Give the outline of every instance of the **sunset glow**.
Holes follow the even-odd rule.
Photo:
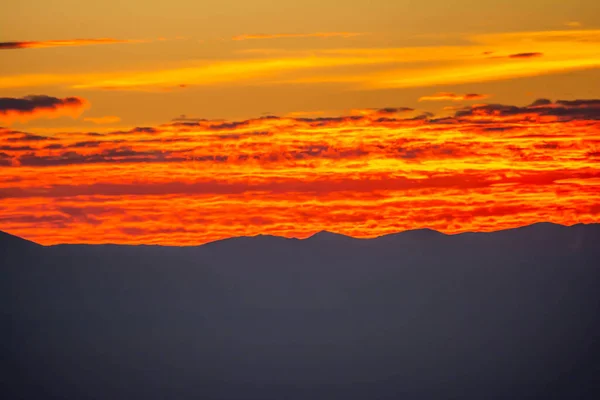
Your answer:
[[[43,244],[70,243],[136,243],[182,245],[199,244],[231,236],[269,234],[302,238],[324,229],[359,237],[373,237],[407,229],[428,227],[448,233],[494,230],[544,221],[568,224],[600,221],[600,31],[585,1],[578,14],[565,16],[559,7],[548,7],[546,19],[525,22],[509,17],[513,9],[500,7],[496,12],[514,23],[483,28],[476,20],[492,20],[488,9],[476,8],[459,31],[456,16],[421,26],[410,16],[428,15],[428,10],[417,5],[391,6],[378,12],[351,1],[347,6],[354,17],[334,23],[326,16],[338,8],[327,0],[307,11],[280,9],[260,0],[249,10],[228,14],[215,3],[202,9],[184,0],[181,9],[206,16],[204,22],[194,24],[153,2],[137,2],[144,11],[132,25],[124,17],[113,24],[84,25],[72,35],[61,25],[40,23],[48,18],[29,6],[20,6],[35,27],[26,32],[4,15],[0,21],[0,229]],[[59,1],[55,12],[84,22],[87,8]],[[291,13],[307,23],[301,27],[292,25]],[[94,8],[97,22],[110,18]],[[387,19],[387,15],[404,16],[400,24]],[[220,24],[220,17],[232,19],[229,24]]]
[[[231,236],[265,233],[302,238],[324,228],[359,237],[370,237],[412,228],[429,227],[449,233],[476,230],[493,230],[542,220],[568,224],[597,221],[600,216],[600,123],[600,101],[562,102],[539,101],[529,107],[475,105],[456,111],[454,116],[437,118],[399,109],[366,110],[359,115],[301,118],[267,116],[249,120],[233,121],[181,119],[160,126],[102,133],[73,133],[42,136],[6,129],[2,131],[1,223],[5,229],[45,244],[65,242],[196,244]]]

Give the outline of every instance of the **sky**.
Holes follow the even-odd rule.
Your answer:
[[[32,0],[12,3],[0,16],[0,229],[40,243],[112,243],[190,245],[240,235],[271,234],[303,238],[323,229],[364,238],[424,227],[448,233],[496,230],[544,221],[566,224],[600,222],[600,18],[594,1],[407,1],[273,1],[110,0],[94,3],[65,0],[50,3]]]

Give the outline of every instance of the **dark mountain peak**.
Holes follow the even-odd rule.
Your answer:
[[[217,240],[199,245],[199,247],[208,246],[218,246],[226,244],[256,245],[267,244],[279,243],[293,241],[298,239],[294,238],[289,238],[281,236],[266,234],[257,234],[259,235],[247,236],[236,236]]]
[[[322,230],[305,239],[305,240],[318,241],[327,241],[355,239],[353,237],[337,233],[331,232],[326,230]]]
[[[445,234],[436,230],[429,228],[423,228],[419,229],[413,229],[400,232],[401,234],[412,235],[434,236],[444,236]]]
[[[20,249],[24,247],[40,247],[42,246],[36,243],[2,231],[0,231],[0,249]]]
[[[550,222],[539,222],[524,226],[520,228],[515,228],[518,229],[559,229],[568,227],[568,226],[556,223]]]
[[[430,239],[432,238],[445,236],[447,235],[443,233],[429,228],[424,228],[420,229],[414,229],[406,230],[401,232],[384,235],[380,236],[380,238],[389,237],[398,237],[416,239]]]
[[[287,240],[291,239],[293,240],[295,238],[289,238],[281,236],[269,234],[257,234],[259,235],[249,236],[245,236],[247,237],[256,239],[271,240],[271,239],[276,240],[280,240],[284,239]]]
[[[534,235],[536,236],[568,231],[569,226],[559,224],[550,222],[539,222],[523,226],[494,231],[488,233],[499,235],[497,234],[503,235],[508,234],[510,235],[518,233],[521,234]]]

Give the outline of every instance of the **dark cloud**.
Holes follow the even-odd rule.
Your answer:
[[[235,122],[228,122],[212,125],[208,125],[207,128],[211,130],[232,130],[248,126],[250,123],[249,119],[245,121]]]
[[[267,122],[259,123],[257,119],[230,122],[218,121],[189,122],[197,125],[203,133],[201,139],[193,135],[177,135],[177,132],[185,132],[187,128],[177,129],[179,122],[159,127],[139,127],[126,131],[107,132],[101,141],[78,134],[79,140],[72,140],[70,134],[59,134],[49,137],[8,130],[0,129],[0,149],[8,153],[3,159],[2,165],[40,167],[103,163],[109,164],[142,163],[205,162],[240,164],[245,162],[263,164],[282,162],[286,165],[292,166],[304,160],[362,159],[372,153],[385,153],[387,157],[418,161],[429,159],[456,158],[476,156],[472,149],[445,143],[427,147],[404,143],[387,144],[385,148],[376,149],[375,144],[322,143],[330,140],[316,137],[312,143],[291,142],[284,145],[273,147],[268,146],[268,136],[276,135],[284,129],[305,129],[309,127],[336,127],[341,133],[352,132],[357,127],[423,127],[429,132],[443,132],[457,125],[475,134],[500,135],[505,138],[520,137],[539,138],[541,143],[551,137],[556,140],[561,133],[542,134],[529,130],[523,133],[523,122],[534,121],[536,125],[541,121],[540,116],[551,116],[548,122],[579,120],[592,123],[600,118],[600,100],[559,100],[555,102],[545,99],[539,99],[528,106],[519,106],[496,104],[477,104],[458,109],[452,117],[436,118],[430,112],[407,118],[401,118],[396,113],[413,109],[394,107],[370,110],[366,114],[334,117],[295,118],[269,116],[260,119],[280,120],[274,124]],[[233,146],[231,142],[218,142],[240,140],[256,137]],[[568,132],[561,135],[570,138],[578,133]],[[169,149],[167,143],[182,143]],[[254,131],[248,128],[259,126],[260,130]],[[519,131],[521,137],[511,131]],[[205,141],[213,145],[207,147]],[[507,149],[514,153],[518,150]],[[588,144],[588,148],[596,148]]]
[[[504,117],[508,117],[512,116],[525,118],[529,115],[548,116],[553,116],[558,117],[562,120],[596,120],[600,119],[600,100],[575,100],[569,101],[563,100],[559,100],[553,103],[545,99],[539,99],[530,105],[523,107],[509,105],[495,104],[491,104],[477,105],[464,108],[455,112],[455,118],[462,118],[475,116]]]
[[[78,39],[58,40],[36,41],[20,41],[0,42],[0,50],[9,50],[33,48],[42,48],[56,47],[77,46],[92,45],[103,44],[126,43],[141,42],[137,40],[129,40],[106,38],[99,38],[97,39]]]
[[[30,113],[40,109],[56,109],[62,107],[79,107],[84,104],[84,100],[77,97],[58,98],[44,95],[30,95],[22,98],[14,98],[6,97],[0,98],[0,114],[12,112],[21,113]]]
[[[0,221],[4,224],[13,222],[23,224],[23,223],[32,224],[39,226],[40,224],[53,226],[51,227],[56,228],[64,228],[68,226],[69,221],[69,217],[59,214],[53,214],[49,215],[14,215],[0,216]]]
[[[538,149],[549,150],[554,150],[560,148],[560,144],[559,143],[551,142],[553,143],[543,142],[545,143],[535,144],[534,143],[534,148]]]
[[[188,117],[184,114],[183,114],[178,117],[171,120],[174,122],[208,122],[208,120],[204,118],[196,118]]]
[[[18,49],[25,48],[27,47],[24,44],[29,42],[19,42],[13,41],[15,42],[0,42],[0,50]]]
[[[517,115],[524,112],[525,108],[521,108],[517,106],[506,105],[498,104],[484,104],[486,105],[481,105],[466,107],[462,109],[455,112],[455,117],[467,117],[477,115],[495,115],[502,116],[513,115]]]
[[[419,145],[413,145],[409,147],[400,146],[396,150],[394,156],[407,160],[415,160],[415,161],[446,158],[460,158],[468,155],[472,155],[472,152],[468,151],[468,145],[463,145],[456,143],[451,143],[433,144],[426,143]]]
[[[409,112],[414,111],[414,109],[409,107],[399,107],[395,108],[383,108],[378,111],[388,113],[390,112],[395,113],[405,112]]]
[[[43,167],[48,166],[58,166],[84,164],[111,163],[172,162],[178,162],[189,161],[191,157],[186,157],[172,152],[154,151],[137,151],[127,148],[118,148],[116,149],[109,149],[96,154],[81,154],[74,151],[67,151],[57,155],[38,155],[31,153],[23,155],[18,158],[19,164],[22,166]]]
[[[3,145],[5,146],[0,146],[0,150],[5,151],[33,151],[34,149],[33,147],[29,146],[17,146]]]
[[[374,114],[385,115],[395,114],[400,113],[411,112],[415,110],[413,108],[405,107],[388,107],[384,108],[374,109]]]
[[[211,121],[206,119],[194,118],[187,118],[183,116],[174,120],[173,126],[182,127],[201,127],[205,129],[214,131],[227,130],[233,130],[249,126],[252,120],[239,121],[225,122],[215,121]],[[260,117],[259,119],[270,119],[267,117]]]
[[[99,146],[102,142],[96,141],[85,141],[83,142],[78,142],[73,144],[68,147],[72,148],[94,148]]]
[[[538,99],[536,99],[532,104],[531,102],[530,107],[541,106],[549,105],[552,104],[552,101],[548,99],[542,98]],[[559,101],[560,103],[560,100]]]
[[[4,139],[5,141],[10,142],[19,142],[23,141],[27,142],[32,141],[38,142],[36,141],[50,141],[55,140],[57,139],[45,136],[36,135],[27,133],[21,133],[20,135],[7,138]]]
[[[245,138],[256,137],[269,136],[273,135],[273,133],[268,131],[255,131],[253,132],[246,132],[227,134],[214,135],[215,138],[226,140],[237,140]]]
[[[589,157],[596,158],[600,158],[600,151],[590,151],[586,153],[586,156]]]
[[[137,127],[131,130],[126,132],[127,133],[145,133],[154,134],[158,132],[159,132],[156,128],[150,127]]]
[[[510,125],[504,125],[502,126],[490,126],[492,127],[487,126],[480,129],[480,131],[487,132],[505,132],[514,130],[518,130],[519,128],[518,126]]]
[[[577,100],[559,100],[555,103],[568,107],[582,107],[591,108],[593,107],[600,108],[600,99],[579,99]]]
[[[507,57],[511,58],[527,58],[540,57],[544,54],[540,52],[524,52],[526,53],[521,53],[511,54]]]
[[[87,210],[83,208],[75,207],[59,207],[59,211],[65,215],[69,216],[69,222],[74,221],[83,223],[91,225],[99,225],[103,222],[94,215],[90,215],[92,210]],[[100,208],[96,208],[96,212],[97,210]]]
[[[62,149],[64,146],[62,144],[54,143],[56,144],[52,144],[44,146],[43,149],[48,149],[52,150],[57,149]]]
[[[344,116],[342,117],[329,117],[307,118],[295,118],[295,120],[299,122],[308,123],[312,127],[320,127],[338,123],[348,122],[352,121],[354,122],[366,119],[364,116]]]

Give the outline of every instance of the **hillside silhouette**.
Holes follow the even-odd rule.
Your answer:
[[[431,230],[413,230],[371,239],[359,239],[324,231],[302,240],[263,235],[222,240],[194,247],[99,245],[42,246],[5,233],[0,233],[1,399],[249,399],[412,399],[600,399],[600,224],[561,225],[542,223],[497,232],[447,235]]]

